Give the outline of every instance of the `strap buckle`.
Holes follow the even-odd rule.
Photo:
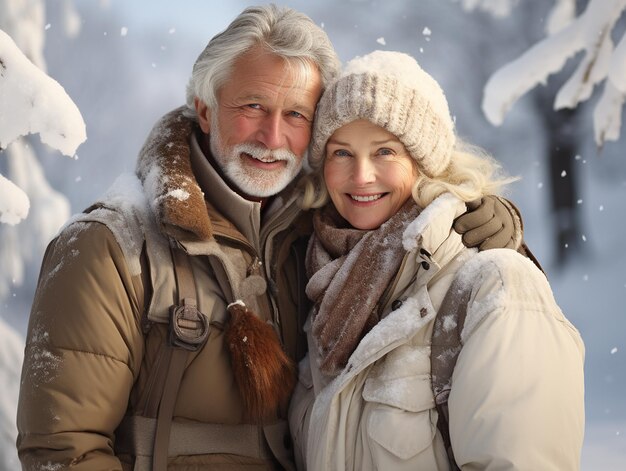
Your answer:
[[[195,299],[184,298],[181,305],[175,305],[170,308],[169,339],[172,346],[180,347],[190,351],[197,351],[205,342],[208,336],[210,325],[207,316],[199,311]]]

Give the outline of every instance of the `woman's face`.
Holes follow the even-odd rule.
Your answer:
[[[331,200],[340,214],[355,228],[367,230],[376,229],[398,211],[411,195],[411,190],[418,174],[412,159],[402,143],[395,136],[384,129],[366,120],[357,120],[341,127],[329,139],[326,146],[326,157],[324,165],[324,178]]]

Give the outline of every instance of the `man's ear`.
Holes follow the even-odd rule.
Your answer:
[[[194,104],[196,112],[198,118],[198,122],[202,131],[206,134],[208,134],[210,130],[210,123],[211,121],[210,110],[206,103],[197,97],[194,97]]]

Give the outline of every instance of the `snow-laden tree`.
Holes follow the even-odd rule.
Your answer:
[[[86,139],[85,124],[78,109],[60,85],[46,74],[43,53],[45,18],[43,1],[0,0],[0,151],[0,159],[6,159],[6,176],[0,175],[0,301],[7,295],[12,284],[21,282],[25,265],[33,256],[38,256],[47,242],[69,215],[69,205],[66,198],[53,190],[47,182],[39,162],[31,146],[23,136],[39,134],[41,141],[69,156],[73,156],[78,146]],[[0,469],[17,469],[19,465],[15,445],[17,433],[15,419],[22,355],[24,347],[22,339],[0,317],[0,387],[3,392],[0,398]],[[65,16],[64,27],[68,33],[77,32],[80,23],[70,1],[66,0],[63,5]],[[27,217],[32,202],[32,209],[26,223],[17,224]],[[17,44],[7,32],[15,37]]]
[[[626,8],[626,0],[589,0],[585,9],[579,16],[575,16],[575,0],[556,0],[546,25],[547,37],[537,43],[516,59],[502,67],[492,75],[485,86],[482,108],[488,120],[495,125],[500,125],[506,114],[518,99],[540,83],[545,83],[549,75],[561,71],[568,59],[583,51],[583,57],[573,74],[560,88],[555,98],[554,109],[573,109],[591,96],[595,85],[604,81],[602,94],[594,109],[593,118],[595,141],[600,147],[608,140],[617,140],[620,134],[622,109],[626,100],[626,33],[615,46],[612,36],[615,25]],[[499,16],[509,13],[516,0],[461,0],[466,9],[481,8]]]
[[[78,109],[60,85],[46,74],[43,53],[45,27],[44,1],[0,0],[0,147],[3,151],[0,156],[7,175],[0,175],[0,224],[0,244],[0,299],[6,297],[12,285],[21,283],[25,264],[31,257],[39,255],[49,240],[69,216],[69,203],[65,197],[51,188],[29,141],[21,137],[38,133],[41,141],[69,156],[74,156],[77,148],[86,138],[84,121]],[[76,34],[81,24],[69,0],[65,0],[62,5],[65,31],[69,34]],[[32,202],[33,209],[27,223],[17,224],[27,217]]]
[[[17,432],[15,422],[16,406],[18,397],[20,373],[22,362],[22,353],[24,349],[24,343],[19,334],[10,327],[0,318],[0,387],[3,391],[0,395],[0,470],[15,470],[20,468],[15,447]]]

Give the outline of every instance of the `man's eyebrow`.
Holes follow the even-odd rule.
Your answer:
[[[307,114],[311,117],[314,115],[315,111],[315,107],[308,106],[304,104],[300,103],[295,103],[294,105],[289,108],[299,111],[300,110]]]
[[[314,113],[316,107],[312,107],[298,100],[294,100],[294,101],[287,103],[285,107],[293,109],[301,109],[309,112]],[[266,100],[269,98],[267,95],[251,93],[239,97],[239,100],[244,101],[251,101],[249,102],[262,101]]]
[[[297,111],[302,111],[311,115],[311,116],[315,113],[316,103],[312,104],[314,105],[307,104],[306,98],[302,99],[304,97],[295,96],[287,97],[284,103],[286,109]]]
[[[249,95],[244,95],[240,97],[240,100],[247,101],[261,101],[267,98],[266,96],[259,94],[247,94]]]

